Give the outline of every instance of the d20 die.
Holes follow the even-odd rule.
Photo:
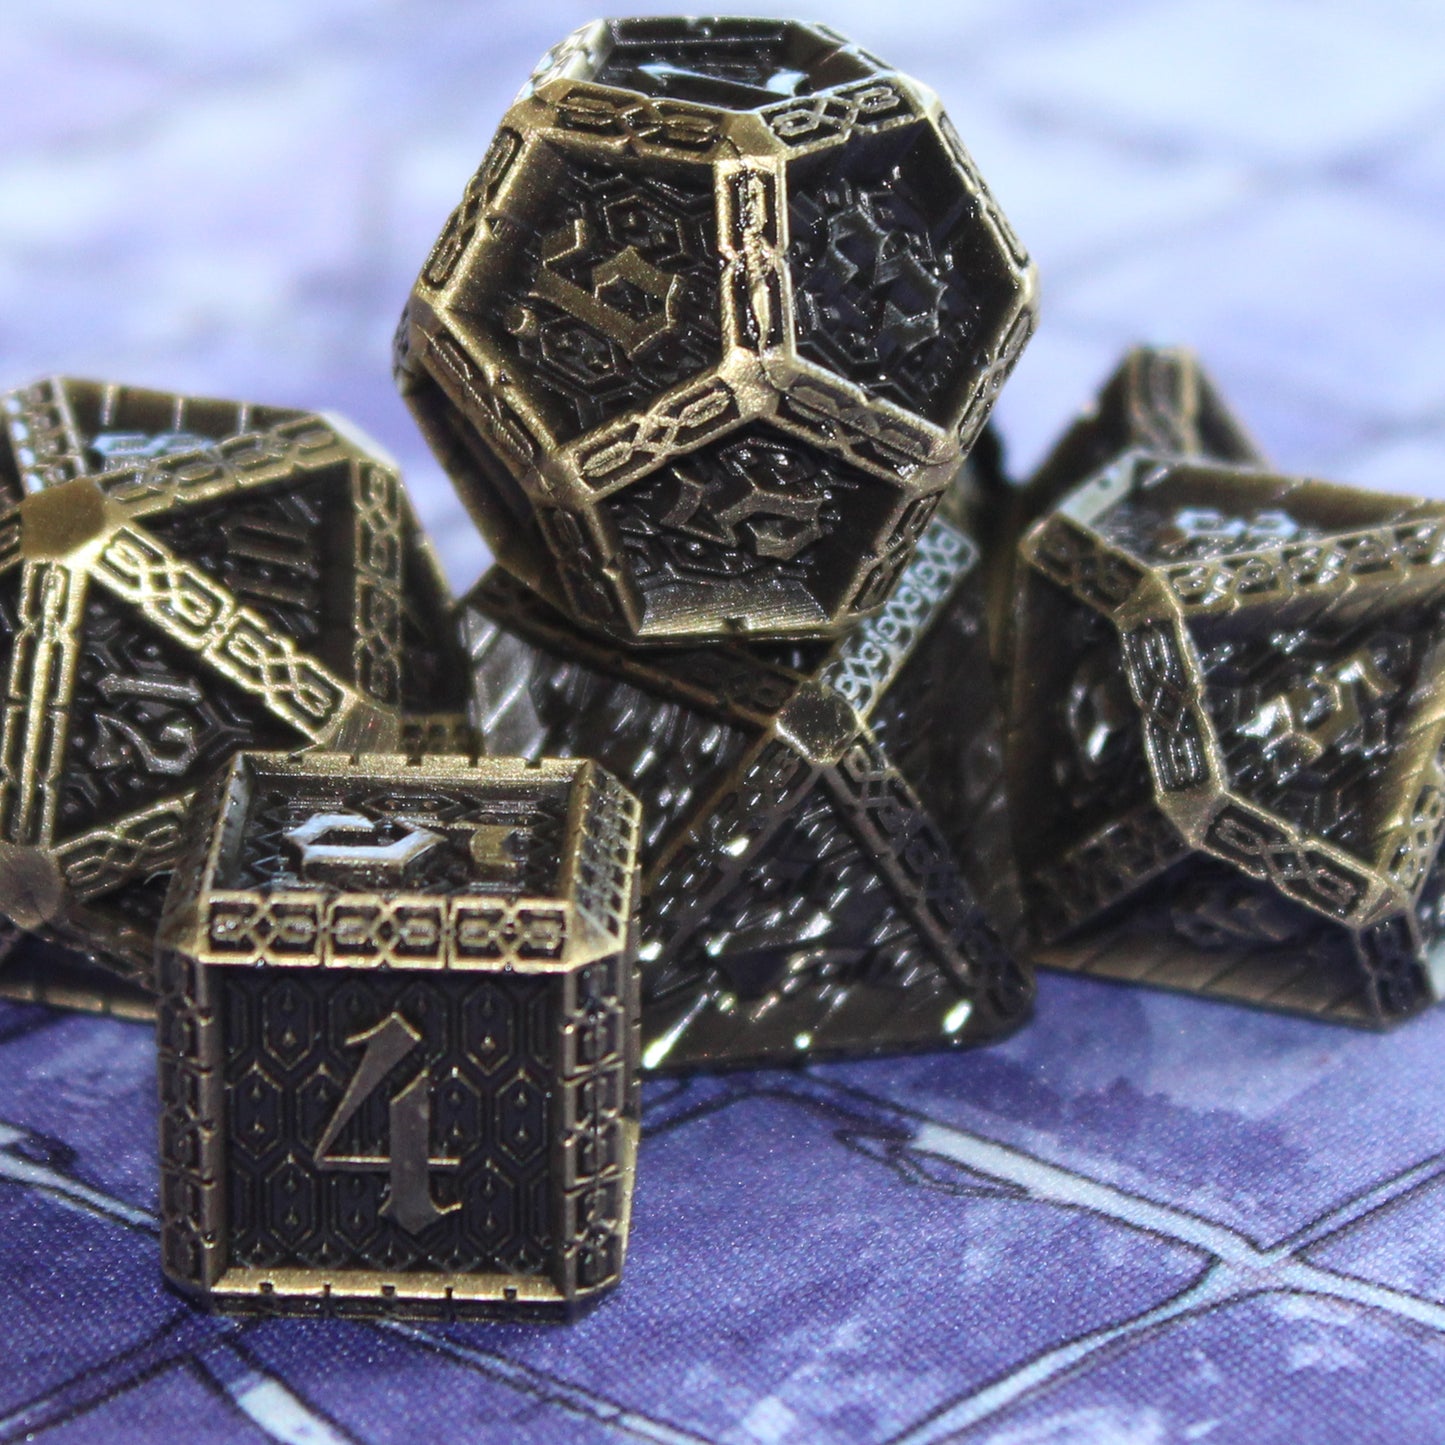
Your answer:
[[[398,384],[503,566],[578,622],[625,641],[833,636],[883,603],[1034,326],[1032,267],[931,93],[830,32],[794,22],[672,19],[602,22],[579,31],[548,57],[514,106],[417,280],[397,339]]]
[[[0,397],[0,662],[5,692],[0,728],[0,915],[141,978],[149,970],[154,926],[186,805],[199,780],[239,748],[254,746],[401,750],[408,743],[401,714],[452,708],[460,672],[448,640],[448,595],[395,469],[340,420],[295,411],[57,378]]]
[[[504,1310],[563,1314],[618,1281],[625,1252],[638,1125],[635,942],[636,800],[592,763],[241,754],[198,801],[160,930],[162,1249],[167,1277],[211,1305],[234,1312],[458,1316]]]
[[[1353,1022],[1384,1025],[1420,1009],[1441,991],[1445,882],[1438,851],[1445,814],[1445,506],[1213,463],[1131,452],[1069,495],[1025,537],[1009,742],[1012,803],[1024,891],[1046,962],[1081,971],[1178,987]]]
[[[642,798],[644,1067],[780,1060],[970,1043],[995,1036],[1023,1019],[1033,986],[1006,946],[1018,912],[1001,785],[1001,755],[971,543],[936,518],[883,610],[837,643],[769,647],[738,644],[643,650],[615,648],[584,635],[498,568],[487,575],[464,603],[463,624],[473,654],[477,730],[497,751],[594,756]]]

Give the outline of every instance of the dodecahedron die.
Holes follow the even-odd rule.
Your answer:
[[[461,1316],[491,1312],[566,1313],[618,1280],[625,1252],[638,1126],[635,937],[636,800],[592,763],[242,754],[199,798],[159,933],[163,1267],[171,1281],[213,1305],[235,1312]]]
[[[425,713],[456,707],[459,670],[451,643],[446,589],[393,466],[336,417],[58,378],[0,397],[0,661],[6,690],[0,733],[0,915],[142,979],[150,967],[154,926],[186,805],[198,781],[240,747],[325,747],[400,750],[407,745],[403,710]]]
[[[1011,712],[1010,787],[1025,899],[1042,946],[1038,961],[1089,973],[1171,986],[1349,1021],[1385,1025],[1426,1005],[1441,992],[1445,881],[1438,854],[1445,809],[1445,506],[1216,463],[1131,451],[1067,496],[1024,539]]]
[[[784,1060],[977,1042],[1020,1023],[1032,999],[1032,982],[1008,949],[1018,909],[1002,789],[1001,747],[970,542],[936,518],[883,610],[837,643],[638,649],[615,647],[581,633],[500,569],[493,569],[464,602],[463,622],[473,657],[477,728],[497,752],[595,756],[643,800],[643,1067]]]
[[[829,31],[789,21],[666,19],[601,22],[578,31],[547,57],[512,109],[418,278],[398,335],[398,384],[504,567],[581,624],[629,642],[836,635],[885,600],[1032,330],[1033,269],[932,94]]]

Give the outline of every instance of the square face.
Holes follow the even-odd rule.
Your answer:
[[[172,1281],[225,1308],[247,1313],[458,1316],[512,1311],[565,1312],[618,1279],[625,1247],[637,1136],[637,985],[632,927],[639,806],[591,762],[326,755],[240,754],[198,799],[160,929],[158,1034],[162,1090],[163,1258]]]
[[[535,1275],[548,1269],[553,1247],[551,1142],[558,978],[544,975],[408,974],[404,971],[289,969],[219,969],[217,987],[224,1053],[227,1259],[231,1269]]]
[[[328,777],[257,770],[238,829],[230,833],[218,859],[213,885],[224,889],[265,891],[323,886],[345,892],[403,891],[407,893],[556,896],[559,881],[570,790],[566,784],[491,786],[485,791],[435,777],[411,782],[399,777]]]

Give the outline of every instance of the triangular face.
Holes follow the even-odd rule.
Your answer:
[[[1019,865],[1026,879],[1046,868],[1120,817],[1148,804],[1154,796],[1137,712],[1121,664],[1118,632],[1110,621],[1049,580],[1031,572],[1025,576],[1018,613],[1009,740],[1010,803]]]
[[[1035,962],[1067,971],[1178,990],[1358,1024],[1377,1021],[1368,995],[1367,978],[1347,930],[1222,862],[1193,856],[1169,869],[1059,943],[1038,951]]]
[[[1204,675],[1204,699],[1222,752],[1230,789],[1309,833],[1346,849],[1366,863],[1375,862],[1378,828],[1400,800],[1389,795],[1394,784],[1388,764],[1409,731],[1425,653],[1445,617],[1439,603],[1341,619],[1330,614],[1303,627],[1255,608],[1240,618],[1194,619],[1192,627]]]
[[[297,411],[219,399],[186,396],[140,388],[67,378],[57,383],[75,428],[84,473],[95,474],[215,446],[241,433],[264,431],[305,414]]]
[[[945,1044],[966,1037],[969,1002],[901,906],[893,889],[843,820],[825,784],[819,784],[793,811],[731,893],[721,900],[667,965],[651,975],[644,963],[644,1060],[649,1066],[670,1068],[715,1062],[782,1061],[837,1052],[855,1055]]]
[[[302,486],[271,487],[251,493],[233,493],[213,504],[185,508],[146,519],[146,528],[164,545],[202,569],[301,648],[347,679],[353,672],[354,525],[349,498],[349,468],[343,465]]]
[[[210,671],[192,654],[165,637],[99,588],[93,588],[87,601],[70,715],[57,835],[63,839],[190,789],[238,748],[291,748],[306,741],[267,712],[261,703]]]
[[[460,711],[466,706],[467,675],[454,624],[439,626],[438,621],[449,617],[452,602],[442,577],[418,527],[408,515],[403,524],[405,536],[401,641],[403,663],[401,705],[413,713]]]
[[[500,626],[478,610],[470,662],[478,722],[490,751],[497,755],[591,757],[646,802],[640,852],[644,874],[651,870],[662,848],[739,761],[752,741],[751,735],[680,702],[669,700],[624,682],[572,655],[554,652]]]

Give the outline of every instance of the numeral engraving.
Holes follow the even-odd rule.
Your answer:
[[[408,1233],[417,1234],[461,1207],[457,1202],[439,1206],[431,1196],[430,1175],[433,1169],[455,1169],[461,1161],[450,1157],[432,1158],[429,1152],[431,1109],[431,1081],[425,1068],[392,1096],[389,1105],[390,1151],[386,1156],[330,1154],[341,1132],[396,1066],[422,1042],[422,1037],[400,1013],[392,1013],[377,1026],[347,1040],[348,1047],[365,1046],[361,1061],[317,1145],[314,1158],[317,1168],[325,1171],[388,1172],[388,1194],[379,1211]]]

